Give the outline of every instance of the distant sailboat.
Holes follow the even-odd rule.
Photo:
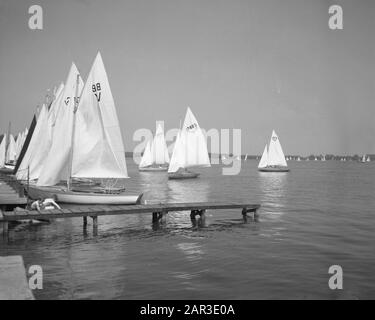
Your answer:
[[[321,159],[321,161],[326,161],[326,158],[324,154]]]
[[[270,143],[268,149],[266,144],[260,161],[258,166],[258,170],[264,172],[287,172],[289,171],[281,145],[278,137],[274,130],[273,131],[271,136]]]
[[[66,203],[87,204],[137,204],[143,195],[127,195],[123,193],[123,189],[103,188],[88,188],[84,190],[75,191],[72,184],[72,179],[117,179],[128,178],[125,157],[125,153],[117,115],[107,76],[100,53],[98,53],[90,71],[85,85],[82,90],[81,97],[79,94],[83,83],[76,68],[72,67],[65,86],[70,93],[73,87],[75,93],[68,100],[64,99],[66,115],[65,120],[67,125],[65,136],[57,132],[53,140],[62,143],[64,146],[60,152],[51,156],[56,165],[46,167],[47,172],[43,179],[38,179],[37,184],[29,186],[29,193],[32,198],[56,197],[58,201]],[[54,182],[65,176],[67,186],[55,185]],[[72,83],[71,78],[76,76],[76,81]]]
[[[371,160],[369,156],[368,156],[366,160],[366,162],[370,162]]]
[[[297,161],[301,161],[301,159],[298,155],[297,160]]]
[[[209,167],[211,166],[206,143],[206,140],[197,121],[190,108],[188,108],[186,114],[184,122],[182,127],[178,133],[168,170],[168,175],[169,179],[180,179],[195,178],[199,176],[199,174],[187,170],[188,168],[197,167]]]
[[[246,161],[248,157],[248,154],[246,154],[244,160]]]
[[[165,139],[163,130],[160,124],[157,127],[156,133],[152,143],[148,141],[139,167],[139,171],[151,171],[155,172],[160,171],[168,171],[168,164],[170,160],[167,145]]]

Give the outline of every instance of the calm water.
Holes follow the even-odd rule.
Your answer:
[[[205,299],[303,298],[346,299],[375,299],[375,162],[364,164],[332,161],[322,162],[289,162],[291,173],[259,173],[256,169],[257,161],[242,162],[241,174],[237,176],[222,176],[219,164],[203,171],[200,178],[188,181],[168,181],[164,173],[139,173],[128,158],[129,179],[127,183],[131,190],[145,191],[145,198],[150,201],[245,201],[262,204],[259,221],[243,223],[240,210],[207,211],[206,226],[192,227],[188,212],[171,213],[157,230],[152,227],[151,214],[107,217],[99,217],[99,228],[96,236],[90,227],[83,233],[82,219],[60,219],[48,225],[20,226],[10,232],[8,240],[0,237],[0,255],[23,254],[26,265],[39,264],[44,269],[44,289],[34,292],[37,298],[42,299]],[[328,267],[335,264],[342,266],[344,273],[344,290],[339,292],[328,289]]]

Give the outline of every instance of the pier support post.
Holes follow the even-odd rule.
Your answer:
[[[198,214],[203,220],[205,217],[205,211],[207,210],[203,209],[201,210],[191,210],[190,218],[193,220],[195,219]]]
[[[163,215],[163,213],[161,212],[153,212],[152,215],[152,221],[153,223],[157,223],[162,219]]]
[[[242,210],[242,214],[244,222],[247,222],[247,208],[243,208]]]
[[[98,217],[97,216],[93,216],[92,218],[93,222],[93,228],[96,229],[98,228]]]
[[[8,222],[6,221],[4,221],[0,223],[2,226],[2,231],[4,238],[8,233]]]
[[[86,228],[87,226],[87,216],[84,216],[83,219],[83,227]]]

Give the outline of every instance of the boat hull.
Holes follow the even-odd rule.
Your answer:
[[[168,170],[168,167],[145,167],[143,168],[139,168],[139,171],[142,172],[164,172]]]
[[[189,179],[196,178],[200,175],[199,173],[189,172],[176,172],[174,173],[168,173],[168,178],[171,179]]]
[[[6,166],[1,168],[0,169],[0,173],[7,174],[12,174],[14,172],[14,168],[8,167],[10,166]]]
[[[263,168],[258,168],[258,171],[263,172],[289,172],[290,170],[289,168],[283,167],[267,167]]]
[[[113,194],[94,193],[69,191],[63,188],[45,187],[39,187],[30,185],[28,193],[30,198],[34,199],[43,198],[51,198],[56,197],[58,202],[62,203],[81,204],[101,204],[112,205],[135,204],[140,204],[143,194],[137,195]]]

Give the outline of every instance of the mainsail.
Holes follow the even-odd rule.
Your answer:
[[[186,155],[185,140],[181,133],[181,129],[177,135],[176,139],[175,144],[170,162],[168,170],[169,174],[175,172],[179,170],[179,168],[185,168],[186,162]]]
[[[266,145],[263,152],[261,159],[258,165],[258,168],[263,168],[267,167],[268,163],[268,158],[267,143]]]
[[[9,134],[9,140],[8,147],[6,155],[6,163],[11,162],[15,162],[16,158],[16,144],[14,138],[12,134]]]
[[[139,165],[139,168],[144,168],[149,166],[153,164],[154,160],[153,159],[153,155],[151,149],[151,145],[150,141],[148,141],[145,148],[141,161]]]
[[[151,150],[153,157],[153,162],[158,165],[163,165],[170,162],[169,155],[167,145],[164,137],[164,133],[160,123],[157,127],[157,128],[151,149]]]
[[[6,158],[6,134],[4,134],[2,140],[0,144],[0,168],[5,166]]]
[[[47,124],[48,113],[47,106],[43,105],[39,114],[36,124],[35,128],[25,154],[19,167],[17,171],[16,176],[18,180],[26,180],[28,177],[28,170],[30,174],[29,178],[31,179],[31,173],[34,168],[30,165],[33,158],[40,142],[43,138]]]
[[[284,154],[282,150],[280,142],[278,137],[274,130],[273,130],[269,146],[268,153],[268,166],[284,166],[286,167],[287,165]]]
[[[76,93],[80,94],[84,84],[77,68],[73,62],[66,80],[64,88],[56,101],[56,120],[53,124],[53,117],[49,117],[50,123],[53,127],[52,136],[53,138],[51,143],[49,152],[46,158],[37,183],[38,186],[51,186],[57,184],[59,181],[68,179],[69,160],[72,140],[71,135],[73,128],[73,122],[75,99]]]
[[[125,152],[120,127],[113,98],[104,65],[100,53],[98,53],[93,64],[82,92],[76,114],[73,140],[72,161],[72,177],[111,178],[128,178],[125,157]]]
[[[190,108],[188,108],[182,128],[178,134],[168,172],[176,172],[180,168],[186,168],[200,166],[207,167],[211,166],[206,143],[206,139],[197,121]]]

